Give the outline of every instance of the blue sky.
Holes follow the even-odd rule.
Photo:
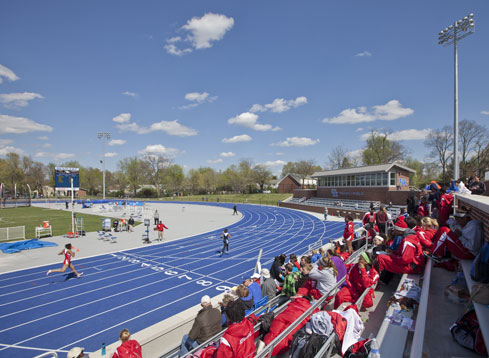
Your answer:
[[[416,159],[424,160],[428,152],[422,141],[428,130],[453,123],[453,47],[441,47],[437,42],[438,32],[471,12],[475,14],[476,32],[459,43],[459,67],[460,119],[471,119],[487,126],[489,122],[489,2],[482,0],[462,1],[358,1],[86,1],[2,1],[0,12],[0,155],[13,150],[45,163],[75,160],[87,166],[97,166],[103,149],[96,132],[110,132],[112,141],[106,148],[108,169],[115,169],[120,158],[149,153],[168,155],[185,168],[208,166],[220,170],[244,158],[270,166],[274,173],[279,173],[284,162],[311,159],[324,167],[331,149],[340,144],[352,152],[364,147],[363,135],[374,129],[392,130]]]

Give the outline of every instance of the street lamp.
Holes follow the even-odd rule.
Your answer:
[[[462,39],[472,34],[474,31],[475,24],[473,18],[474,14],[472,13],[439,32],[438,44],[446,47],[454,43],[454,179],[459,180],[458,142],[458,62],[457,41]]]
[[[103,156],[101,162],[103,165],[103,199],[105,199],[105,192],[106,194],[105,185],[105,148],[104,144],[105,140],[111,139],[110,138],[110,133],[108,132],[98,132],[97,135],[98,139],[102,139],[102,146]]]

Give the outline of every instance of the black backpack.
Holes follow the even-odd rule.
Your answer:
[[[289,350],[289,358],[313,358],[325,343],[328,337],[324,335],[320,335],[315,333],[309,334],[305,332],[305,326],[298,331],[294,334],[291,346]]]
[[[472,264],[471,271],[471,277],[474,281],[484,283],[489,283],[489,243],[485,243],[479,253],[474,260]]]

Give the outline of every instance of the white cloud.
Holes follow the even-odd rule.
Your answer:
[[[45,143],[40,146],[43,148],[48,148],[52,147],[52,144],[50,143]]]
[[[360,127],[356,129],[355,128],[355,132],[358,132],[363,131],[364,128]]]
[[[207,163],[211,164],[215,164],[223,162],[223,159],[219,158],[215,160],[207,160]]]
[[[127,123],[129,122],[131,118],[131,114],[129,113],[122,113],[116,116],[117,117],[112,118],[112,121],[118,123]]]
[[[130,131],[135,132],[139,134],[146,134],[150,132],[149,128],[141,127],[138,124],[134,123],[123,123],[121,124],[117,124],[116,127],[117,128],[124,132],[125,131]]]
[[[50,139],[46,136],[40,136],[38,137],[37,138],[37,139],[42,140],[48,140]]]
[[[282,129],[279,127],[273,127],[269,124],[261,124],[257,123],[258,115],[249,112],[245,112],[237,116],[227,120],[229,124],[234,124],[249,128],[258,131],[276,131]]]
[[[26,154],[22,149],[11,146],[6,145],[4,146],[0,144],[0,156],[4,156],[8,154],[9,153],[15,153],[21,155],[26,155]]]
[[[424,129],[420,130],[414,129],[408,129],[406,130],[402,130],[390,133],[387,137],[390,140],[398,141],[405,140],[424,140],[430,133],[431,129]],[[367,140],[371,135],[370,131],[369,133],[364,133],[361,137],[362,140]]]
[[[6,67],[0,64],[0,83],[2,83],[4,78],[10,81],[15,81],[19,79],[19,78],[13,71]]]
[[[126,140],[118,139],[114,139],[112,140],[107,144],[110,146],[124,145],[127,141]]]
[[[370,111],[364,106],[358,107],[353,109],[349,108],[341,111],[339,115],[332,118],[325,118],[321,121],[324,123],[343,124],[354,124],[366,122],[371,122],[377,120],[394,120],[408,116],[414,113],[414,110],[407,108],[403,108],[398,100],[392,100],[383,105],[374,105]]]
[[[48,125],[44,125],[33,121],[27,118],[0,114],[0,134],[19,134],[32,132],[37,131],[43,131],[50,132],[54,129]]]
[[[282,166],[286,164],[286,162],[281,160],[277,160],[275,161],[268,161],[261,163],[257,164],[259,165],[267,167],[275,167]]]
[[[280,142],[271,144],[274,146],[289,147],[300,147],[311,146],[319,143],[321,141],[318,139],[313,139],[305,137],[289,137],[284,141]]]
[[[0,94],[0,102],[7,108],[20,108],[25,107],[30,103],[28,102],[37,98],[41,99],[45,98],[43,96],[37,93],[27,92],[17,93]]]
[[[236,154],[233,152],[223,152],[219,154],[221,157],[234,157]]]
[[[192,52],[195,49],[203,49],[212,47],[212,42],[221,40],[224,36],[234,25],[234,19],[221,14],[208,13],[201,17],[193,17],[192,19],[188,20],[186,25],[182,26],[181,30],[186,32],[187,36],[183,38],[179,36],[172,37],[166,40],[167,43],[164,47],[168,53],[179,56]],[[182,43],[180,42],[190,42],[191,46],[183,49],[178,48],[176,44]]]
[[[194,128],[187,127],[181,124],[176,120],[172,121],[161,121],[157,123],[153,123],[150,127],[150,131],[161,131],[166,133],[169,135],[184,137],[187,136],[193,136],[198,134],[197,130],[193,129]]]
[[[0,146],[5,146],[13,143],[13,140],[7,139],[1,139],[0,137]]]
[[[254,104],[250,110],[251,113],[258,112],[264,112],[269,110],[276,113],[281,113],[287,111],[292,108],[296,108],[307,103],[307,98],[303,96],[290,100],[286,100],[282,98],[276,98],[272,103],[263,105],[258,104]]]
[[[126,91],[124,92],[122,92],[122,94],[127,96],[135,98],[138,97],[138,94],[134,92]]]
[[[139,151],[139,154],[146,155],[164,155],[169,157],[173,157],[179,154],[183,153],[184,152],[180,150],[175,148],[168,148],[160,144],[157,144],[153,145],[147,145],[145,149]]]
[[[360,53],[358,53],[354,56],[359,57],[370,57],[373,55],[368,51],[366,50]]]
[[[108,158],[117,156],[118,154],[119,153],[111,152],[107,152],[106,154],[105,152],[105,157],[109,157]]]
[[[347,156],[356,160],[361,160],[364,149],[359,149],[357,150],[351,151],[346,153]]]
[[[231,138],[226,138],[222,139],[222,142],[225,143],[231,143],[248,142],[252,140],[252,139],[253,138],[248,135],[244,134],[242,135],[238,135]]]
[[[56,160],[61,160],[73,158],[75,157],[75,154],[71,153],[62,153],[40,152],[36,152],[34,155],[35,158],[50,158]]]
[[[489,111],[481,111],[481,114],[485,115],[489,115]]]
[[[197,92],[193,92],[185,94],[185,99],[191,103],[187,105],[179,107],[181,109],[187,109],[195,107],[207,102],[210,103],[214,101],[219,97],[215,96],[210,96],[209,93],[205,92],[201,93]]]

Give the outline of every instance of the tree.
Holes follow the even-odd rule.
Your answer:
[[[155,187],[157,197],[161,196],[160,195],[164,172],[171,164],[171,160],[169,158],[158,155],[146,155],[143,159],[141,165],[146,174],[145,175],[149,180]]]
[[[315,172],[318,171],[318,166],[316,165],[315,164],[313,160],[303,160],[298,162],[297,162],[295,166],[295,174],[298,174],[302,181],[302,186],[304,186],[304,181],[307,176],[311,175]],[[319,170],[321,170],[320,166]]]
[[[333,170],[343,168],[347,168],[351,167],[350,161],[349,161],[347,157],[347,153],[348,151],[341,145],[339,145],[334,148],[328,156],[328,167]]]
[[[489,134],[487,129],[483,127],[483,129],[477,138],[474,144],[474,151],[475,153],[471,160],[471,165],[475,172],[479,177],[483,177],[485,170],[489,168]]]
[[[250,159],[242,159],[238,165],[239,169],[239,174],[243,182],[244,186],[248,188],[248,193],[252,193],[254,191],[253,189],[256,183],[254,182],[253,171],[253,161]]]
[[[129,186],[133,192],[135,197],[137,195],[137,191],[141,184],[146,180],[145,173],[143,166],[140,160],[136,157],[131,157],[129,158],[124,158],[118,162],[118,168],[123,172],[125,176]]]
[[[425,178],[423,174],[424,172],[424,167],[425,167],[424,163],[409,156],[405,161],[404,163],[407,167],[412,169],[416,171],[416,173],[410,173],[410,185],[413,186],[418,187],[423,183]]]
[[[366,141],[366,145],[362,154],[362,158],[365,165],[376,165],[380,164],[391,163],[398,160],[402,160],[405,156],[405,150],[401,144],[389,139],[390,132],[386,131],[380,132],[372,130],[369,137]]]
[[[313,166],[307,171],[311,172],[305,176],[310,175],[318,171],[322,171],[322,167],[314,164],[314,161],[310,160],[309,161],[289,162],[283,166],[282,172],[281,176],[284,177],[288,174],[290,173],[295,174],[299,174],[299,171],[304,170],[304,168],[307,168],[309,164],[305,163],[309,163]]]
[[[425,141],[425,146],[431,149],[430,154],[432,157],[436,157],[440,164],[442,172],[442,180],[447,181],[450,179],[447,170],[448,165],[450,160],[453,156],[453,128],[449,126],[445,126],[441,129],[431,130]]]
[[[185,178],[184,174],[183,169],[180,165],[174,164],[168,167],[165,171],[163,176],[164,180],[163,181],[165,185],[170,191],[175,192],[179,192],[182,190]]]
[[[467,177],[468,162],[475,148],[474,146],[480,133],[482,133],[484,129],[481,125],[478,124],[474,121],[464,119],[459,124],[459,141],[461,156],[460,174],[463,179]]]
[[[260,188],[260,192],[263,192],[264,185],[265,185],[267,181],[271,178],[272,174],[270,170],[266,167],[262,165],[256,165],[253,169],[253,173],[255,181],[259,186]]]
[[[125,191],[129,184],[127,178],[125,174],[122,170],[118,170],[113,173],[113,178],[114,182],[117,186],[119,191],[123,194],[125,193]]]

